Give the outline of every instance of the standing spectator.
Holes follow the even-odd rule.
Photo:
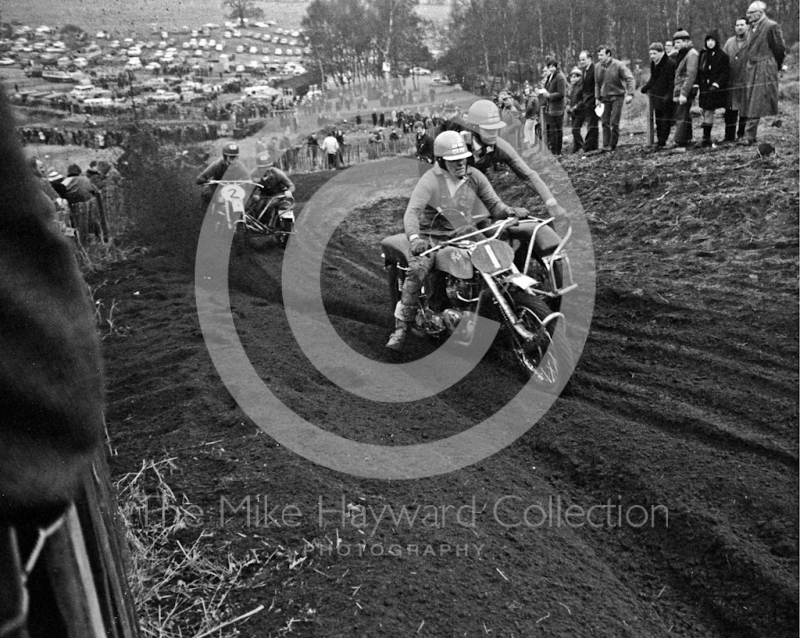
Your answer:
[[[307,147],[307,154],[311,159],[312,166],[315,170],[317,167],[317,155],[318,157],[319,146],[316,134],[312,132],[308,137],[306,141]]]
[[[506,123],[506,128],[501,133],[501,137],[510,143],[514,148],[518,149],[520,145],[519,140],[520,131],[522,127],[520,118],[523,114],[521,105],[517,102],[509,91],[504,90],[499,93],[498,97],[501,120]]]
[[[534,93],[530,87],[525,89],[525,101],[524,105],[525,111],[525,119],[523,132],[524,136],[524,140],[527,144],[529,148],[533,147],[535,143],[535,129],[538,118],[538,109],[539,105],[538,98]]]
[[[699,92],[699,105],[703,112],[703,137],[702,146],[707,147],[712,146],[711,133],[714,121],[714,113],[717,108],[725,108],[728,98],[727,92],[729,73],[729,60],[727,55],[721,48],[718,32],[715,30],[706,35],[704,47],[699,57],[697,84]]]
[[[360,113],[357,112],[355,118],[355,122],[357,126],[360,126],[362,123],[362,118],[360,114]]]
[[[385,125],[385,115],[382,111],[379,115],[378,122],[380,127],[384,127]]]
[[[333,135],[336,139],[338,145],[337,160],[339,166],[344,166],[343,150],[345,145],[344,136],[344,132],[341,127],[337,127],[334,131]]]
[[[658,42],[651,44],[649,49],[650,63],[650,77],[646,84],[641,88],[641,92],[648,95],[655,119],[656,135],[656,150],[664,148],[671,129],[674,111],[673,97],[675,74],[675,62],[666,54],[665,47]]]
[[[676,67],[673,94],[673,100],[676,104],[675,119],[676,127],[674,137],[675,148],[685,150],[692,140],[692,131],[691,108],[694,97],[694,87],[697,77],[699,61],[699,54],[694,48],[688,32],[681,29],[674,34],[673,39],[678,53],[676,57]]]
[[[339,149],[339,145],[336,139],[332,134],[328,134],[323,141],[322,148],[327,156],[327,167],[330,169],[335,169],[337,165],[337,158]]]
[[[603,141],[602,152],[611,152],[615,150],[619,139],[619,127],[623,105],[632,102],[635,83],[632,73],[622,62],[612,57],[612,49],[607,45],[601,45],[598,49],[598,62],[595,78],[595,99],[603,102],[604,108],[602,115]]]
[[[744,135],[746,120],[744,113],[746,101],[746,77],[748,46],[748,24],[746,18],[741,17],[736,20],[735,27],[735,35],[728,39],[724,46],[724,51],[729,56],[730,74],[729,78],[728,101],[725,113],[725,142],[735,142],[737,138],[741,139]]]
[[[541,94],[546,100],[545,115],[547,134],[547,144],[550,151],[557,156],[561,154],[563,142],[563,125],[567,87],[566,79],[559,69],[557,61],[549,59],[545,62],[548,73],[544,88]]]
[[[427,164],[432,164],[434,160],[433,143],[433,139],[426,131],[424,125],[421,121],[417,121],[414,125],[416,152],[416,159]],[[419,168],[422,173],[430,167],[425,166],[423,171],[423,167]]]
[[[580,68],[574,67],[570,73],[570,93],[568,113],[571,119],[571,130],[573,138],[572,153],[580,153],[584,147],[584,141],[581,132],[581,127],[575,123],[582,121],[579,117],[581,107],[583,86],[582,81],[583,74]]]
[[[766,4],[760,1],[752,3],[746,12],[750,25],[746,78],[747,94],[745,113],[747,120],[745,127],[745,137],[737,143],[745,145],[755,145],[760,117],[778,115],[778,73],[782,67],[785,56],[785,45],[780,25],[766,17]]]
[[[588,49],[579,53],[579,65],[582,70],[582,100],[576,112],[577,116],[572,125],[580,131],[585,122],[587,127],[586,134],[583,140],[583,149],[586,153],[598,150],[599,136],[598,124],[599,119],[595,111],[596,102],[595,95],[595,67],[592,56]]]
[[[67,176],[62,183],[66,190],[65,198],[70,205],[72,226],[79,230],[79,237],[82,242],[87,241],[90,231],[98,240],[101,236],[100,229],[97,218],[97,203],[101,194],[84,174],[78,164],[73,164],[68,167]]]
[[[377,112],[374,108],[371,115],[373,126],[374,127],[378,125],[378,116]]]
[[[665,51],[666,55],[674,61],[675,61],[677,55],[677,51],[672,40],[668,40],[664,42]]]

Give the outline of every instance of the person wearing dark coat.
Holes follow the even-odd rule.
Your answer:
[[[572,126],[580,129],[585,122],[587,126],[586,134],[583,143],[583,151],[590,152],[597,150],[599,142],[599,118],[595,111],[595,67],[591,51],[585,50],[579,53],[579,67],[583,70],[582,81],[582,98],[576,109],[576,116]]]
[[[583,150],[584,144],[580,126],[576,126],[578,119],[579,108],[581,103],[583,87],[582,81],[583,73],[579,68],[575,67],[570,73],[570,89],[569,106],[568,110],[571,120],[573,141],[572,152],[577,153]]]
[[[540,95],[546,99],[545,116],[547,135],[547,144],[550,151],[555,155],[561,155],[563,140],[563,124],[567,91],[567,83],[565,77],[558,67],[558,63],[552,59],[547,59],[546,64],[548,75],[544,84],[544,88]]]
[[[703,112],[703,137],[702,146],[712,146],[711,133],[713,126],[715,109],[724,108],[728,105],[729,57],[721,47],[718,33],[716,30],[709,33],[705,39],[705,45],[699,56],[698,71],[696,85],[699,92],[699,105]]]
[[[758,125],[761,117],[778,115],[779,79],[779,72],[782,68],[786,53],[785,43],[780,25],[776,22],[766,17],[766,4],[759,0],[750,4],[746,13],[750,28],[748,38],[748,50],[745,76],[746,80],[746,102],[743,115],[747,118],[744,138],[736,142],[745,145],[751,145],[756,143]]]
[[[664,46],[659,42],[655,42],[650,45],[649,51],[650,59],[650,78],[641,89],[641,93],[649,95],[649,100],[655,116],[656,134],[656,149],[664,148],[672,126],[674,107],[673,97],[676,62],[666,54]]]

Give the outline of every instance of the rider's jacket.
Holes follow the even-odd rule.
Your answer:
[[[540,196],[545,201],[552,197],[552,194],[536,171],[529,167],[509,142],[499,137],[494,145],[484,145],[479,138],[479,128],[468,124],[460,115],[454,117],[443,124],[443,130],[468,131],[472,133],[471,140],[466,141],[468,148],[473,154],[473,166],[484,173],[496,163],[505,163],[518,178],[528,183]]]
[[[266,169],[258,168],[254,169],[251,173],[251,180],[258,182],[262,185],[260,196],[272,197],[281,194],[285,191],[294,191],[294,184],[283,171],[275,167],[271,167]]]
[[[463,226],[473,227],[480,221],[489,216],[494,219],[505,219],[512,209],[500,200],[487,179],[481,172],[468,167],[464,178],[457,179],[437,164],[422,176],[413,191],[404,216],[404,224],[406,235],[410,238],[413,234],[442,239],[451,238],[463,230]],[[463,216],[453,214],[449,211],[459,211]]]
[[[232,160],[229,166],[225,166],[223,158],[219,158],[200,173],[196,179],[197,184],[204,184],[210,180],[222,180],[223,178],[231,180],[247,180],[249,177],[249,172],[243,163],[237,159]]]

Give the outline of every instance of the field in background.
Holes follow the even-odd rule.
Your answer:
[[[171,30],[185,26],[195,28],[209,22],[222,24],[225,19],[220,0],[135,0],[131,2],[120,0],[108,0],[102,3],[77,0],[66,0],[58,4],[57,10],[49,0],[31,0],[4,6],[2,12],[3,21],[17,20],[29,26],[75,24],[93,34],[100,30],[110,30],[116,33],[128,35],[133,32],[142,37],[148,34],[153,24]],[[261,2],[265,15],[265,20],[274,19],[281,28],[299,29],[308,2]],[[446,6],[425,5],[420,7],[420,14],[425,18],[442,22],[447,18],[448,10]]]

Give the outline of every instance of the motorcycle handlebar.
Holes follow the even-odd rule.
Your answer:
[[[503,230],[510,227],[518,225],[520,221],[516,216],[511,216],[505,219],[500,220],[483,229],[479,229],[475,231],[454,238],[436,245],[421,254],[420,256],[425,256],[433,253],[445,247],[454,245],[476,235],[484,235],[490,231],[495,230],[494,234],[489,237],[484,237],[483,241],[488,241],[496,239]]]

